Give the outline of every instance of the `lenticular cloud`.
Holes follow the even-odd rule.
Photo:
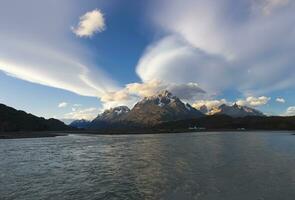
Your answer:
[[[166,34],[149,46],[141,58],[137,66],[137,73],[145,81],[153,78],[181,83],[190,82],[196,82],[207,91],[214,93],[228,89],[235,89],[247,95],[256,95],[284,89],[294,87],[295,83],[295,71],[293,65],[295,58],[291,55],[295,50],[295,34],[294,21],[295,3],[291,0],[280,4],[270,0],[256,1],[250,1],[242,0],[238,1],[230,0],[213,1],[209,0],[186,0],[182,1],[172,0],[154,1],[152,14],[153,20]],[[233,10],[238,10],[238,12],[229,12]]]

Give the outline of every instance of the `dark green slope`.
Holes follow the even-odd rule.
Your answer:
[[[203,128],[207,130],[220,130],[225,129],[230,130],[234,130],[243,128],[247,130],[295,130],[295,116],[286,117],[278,116],[269,116],[271,117],[263,116],[249,116],[245,117],[235,118],[225,115],[214,115],[212,116],[208,116],[197,119],[185,120],[169,122],[160,124],[155,128],[166,129],[186,129],[190,127]]]
[[[71,128],[66,125],[62,122],[58,120],[54,119],[46,119],[29,114],[23,111],[20,111],[2,104],[0,104],[0,132],[7,132],[28,131],[57,131],[70,130]]]

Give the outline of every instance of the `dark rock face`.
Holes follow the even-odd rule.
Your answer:
[[[46,119],[29,114],[23,111],[19,111],[13,108],[7,106],[3,104],[0,104],[0,132],[25,131],[58,131],[71,130],[71,128],[60,121],[55,119]]]
[[[96,121],[120,121],[128,112],[129,114],[130,109],[126,106],[120,106],[106,110],[95,119],[93,120]]]

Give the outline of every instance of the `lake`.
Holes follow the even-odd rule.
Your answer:
[[[72,135],[53,138],[20,139],[10,140],[0,140],[0,200],[20,199],[22,200],[57,199],[79,200],[106,199],[135,200],[148,199],[184,200],[189,199],[214,200],[284,200],[295,200],[295,137],[289,132],[214,132],[206,133],[197,133],[162,134],[144,135]]]

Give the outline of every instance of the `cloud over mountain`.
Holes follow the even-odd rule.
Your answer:
[[[164,90],[168,90],[181,99],[188,102],[192,102],[197,99],[203,96],[206,92],[202,89],[201,89],[197,83],[178,84],[171,82],[165,82],[157,80],[153,80],[140,83],[131,83],[126,85],[123,89],[112,92],[106,93],[101,99],[104,104],[104,108],[108,108],[121,105],[127,105],[131,107],[138,101],[144,97],[151,96],[156,94]]]

